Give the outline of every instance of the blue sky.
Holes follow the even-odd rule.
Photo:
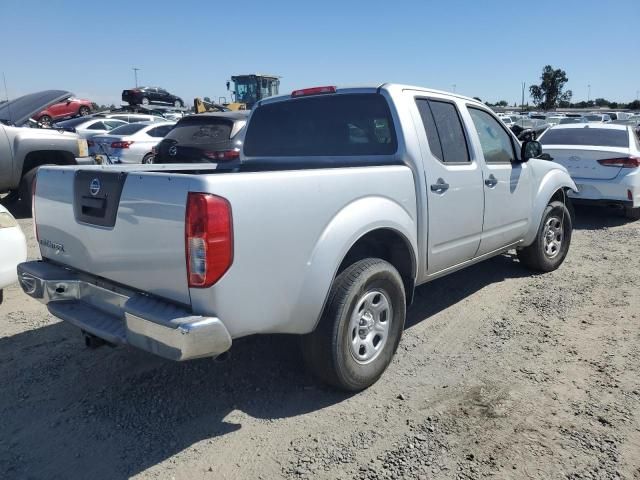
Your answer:
[[[619,101],[634,100],[640,87],[640,0],[445,1],[276,1],[106,1],[63,1],[1,0],[0,9],[2,39],[0,43],[0,71],[6,74],[9,97],[48,88],[66,89],[100,103],[120,102],[121,90],[134,85],[132,66],[139,67],[139,83],[162,86],[190,102],[195,95],[215,98],[226,94],[225,81],[233,74],[256,72],[274,73],[282,76],[281,93],[297,88],[320,85],[397,82],[450,90],[490,101],[520,99],[521,83],[538,82],[543,65],[549,64],[566,70],[575,101],[587,98],[587,85],[591,84],[591,98],[601,97]],[[0,83],[0,97],[6,96]]]

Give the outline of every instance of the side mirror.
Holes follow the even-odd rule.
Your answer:
[[[536,158],[540,157],[543,153],[542,149],[542,145],[538,141],[532,140],[524,141],[521,148],[521,159],[523,162],[528,160],[532,158]]]

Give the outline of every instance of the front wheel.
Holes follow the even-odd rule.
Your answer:
[[[150,104],[150,102],[149,98],[145,97],[142,97],[141,102],[142,105],[146,105],[145,106]]]
[[[44,126],[51,126],[52,121],[52,117],[48,115],[42,115],[44,116],[40,117],[39,122],[40,123]]]
[[[532,244],[517,251],[519,260],[530,269],[542,272],[549,272],[558,268],[563,262],[568,252],[572,235],[572,218],[566,205],[558,200],[549,203],[543,213],[542,220],[535,239]]]
[[[389,365],[398,346],[404,327],[406,312],[406,300],[403,282],[397,270],[385,260],[369,258],[354,263],[339,274],[333,282],[325,309],[315,331],[303,337],[302,343],[303,355],[309,368],[317,377],[334,386],[347,391],[360,391],[375,383]]]
[[[142,164],[153,164],[154,162],[154,155],[151,153],[149,153],[145,155],[142,161]]]
[[[79,108],[78,115],[82,117],[86,116],[90,114],[90,109],[86,106],[82,106]]]

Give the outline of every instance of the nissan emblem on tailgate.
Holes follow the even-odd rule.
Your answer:
[[[89,188],[89,190],[92,196],[95,196],[99,194],[101,187],[101,186],[100,182],[98,178],[94,178],[90,183]]]

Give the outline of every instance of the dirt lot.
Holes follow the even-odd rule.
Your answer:
[[[127,348],[86,350],[77,330],[52,318],[43,306],[10,287],[0,310],[0,478],[61,478],[291,479],[520,478],[640,478],[640,222],[628,223],[616,212],[580,208],[572,248],[560,271],[533,277],[512,256],[502,256],[419,288],[397,357],[380,382],[366,392],[350,396],[318,386],[303,368],[295,337],[245,338],[234,345],[231,359],[224,363],[205,360],[176,365]],[[20,220],[30,239],[32,257],[37,255],[30,220]]]

